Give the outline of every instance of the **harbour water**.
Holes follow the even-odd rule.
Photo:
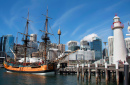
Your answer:
[[[78,82],[77,79],[77,75],[73,74],[74,75],[61,75],[57,74],[57,75],[44,76],[29,74],[16,73],[12,73],[6,72],[7,71],[3,68],[0,68],[0,85],[106,85],[105,78],[105,76],[104,74],[101,78],[101,82],[97,84],[96,83],[95,76],[92,76],[91,78],[91,82],[86,81],[86,80],[85,78],[84,82],[80,80]],[[110,80],[110,81],[107,85],[116,85],[116,81],[114,80],[115,81]],[[123,85],[123,83],[118,84],[121,85]]]

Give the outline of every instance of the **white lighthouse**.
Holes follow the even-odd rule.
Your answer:
[[[122,62],[126,61],[126,57],[127,55],[126,50],[125,43],[122,30],[124,27],[124,26],[125,25],[121,24],[120,19],[116,14],[113,20],[114,20],[112,27],[111,25],[111,27],[114,32],[114,50],[113,63],[116,64],[116,62],[121,60]]]

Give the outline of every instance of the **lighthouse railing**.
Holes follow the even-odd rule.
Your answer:
[[[121,24],[117,27],[123,27],[124,29],[124,24]],[[113,29],[114,28],[114,24],[110,26],[112,27],[111,28]]]

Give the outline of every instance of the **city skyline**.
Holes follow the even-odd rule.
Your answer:
[[[21,18],[23,17],[27,18],[27,13],[29,8],[29,19],[33,21],[34,22],[30,22],[29,27],[29,34],[38,34],[38,41],[42,41],[41,40],[42,33],[38,30],[43,30],[44,28],[43,24],[45,20],[45,17],[41,15],[46,13],[47,7],[48,5],[48,16],[54,19],[49,19],[49,28],[51,25],[51,30],[52,28],[53,32],[56,37],[57,41],[55,39],[52,35],[51,37],[50,35],[52,43],[57,43],[58,45],[58,37],[57,32],[60,25],[61,33],[61,43],[66,45],[68,41],[72,40],[80,42],[80,40],[84,39],[85,36],[93,34],[97,35],[98,37],[102,39],[102,42],[108,42],[108,36],[113,36],[113,32],[111,28],[113,22],[112,18],[113,19],[115,15],[116,12],[121,19],[121,21],[124,25],[123,33],[125,38],[128,37],[124,34],[127,34],[128,21],[130,20],[130,12],[127,10],[130,8],[129,1],[128,0],[122,1],[114,0],[116,1],[84,1],[72,0],[71,2],[68,0],[60,1],[62,0],[54,0],[56,1],[50,0],[51,1],[43,0],[37,0],[39,1],[33,0],[27,0],[29,1],[24,0],[20,1],[21,0],[10,0],[12,1],[6,0],[1,0],[0,3],[0,23],[1,21],[0,27],[1,31],[0,32],[0,36],[9,34],[13,34],[14,38],[15,36],[16,38],[17,32],[24,32],[26,21],[26,19]],[[22,35],[18,34],[19,35],[17,36],[22,37]],[[21,39],[20,37],[19,42],[20,43],[21,43]],[[50,29],[48,30],[52,33]]]

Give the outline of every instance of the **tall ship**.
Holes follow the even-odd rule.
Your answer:
[[[31,48],[33,48],[28,46],[29,41],[28,37],[32,37],[28,34],[28,25],[30,20],[29,19],[29,11],[28,14],[26,25],[25,31],[27,32],[23,33],[18,32],[24,36],[23,40],[21,40],[25,43],[21,46],[24,48],[24,58],[20,60],[23,60],[23,62],[18,62],[17,59],[17,47],[18,47],[16,44],[16,52],[12,54],[14,54],[14,60],[13,62],[9,60],[6,58],[4,62],[4,68],[8,71],[6,72],[11,72],[24,73],[28,73],[41,75],[54,74],[56,70],[56,63],[52,62],[49,62],[47,59],[47,43],[50,39],[48,35],[49,34],[51,33],[48,33],[48,8],[47,9],[47,14],[44,16],[46,16],[45,23],[45,29],[44,31],[40,30],[42,32],[44,32],[44,35],[41,37],[43,41],[44,45],[44,56],[43,54],[42,59],[38,59],[28,58],[27,53],[27,49]],[[29,59],[35,62],[36,63],[28,62],[27,63],[27,59]],[[41,61],[38,61],[39,60]]]

